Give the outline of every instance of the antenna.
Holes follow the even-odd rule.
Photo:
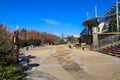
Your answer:
[[[89,18],[89,12],[85,13],[87,14],[87,21]]]
[[[95,6],[95,18],[99,17],[97,15],[97,6]]]

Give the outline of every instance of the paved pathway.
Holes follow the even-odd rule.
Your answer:
[[[73,54],[73,56],[75,60],[80,66],[81,67],[82,67],[87,74],[87,76],[85,75],[83,79],[80,80],[86,80],[86,78],[88,78],[87,80],[120,80],[120,58],[115,57],[108,55],[97,52],[91,51],[76,50],[72,50]]]
[[[68,46],[49,46],[51,47],[36,48],[30,51],[28,51],[27,50],[26,55],[32,55],[37,57],[35,59],[31,59],[31,62],[29,63],[36,63],[40,64],[39,66],[31,68],[33,69],[27,72],[30,74],[29,77],[28,75],[29,80],[77,80],[67,71],[59,64],[58,60],[55,55],[56,53],[57,55],[56,51],[58,48],[63,47],[70,52],[70,54],[74,61],[82,68],[84,73],[84,77],[78,80],[120,80],[120,58],[115,57],[103,54],[98,52],[90,51],[87,50],[87,51],[79,49],[69,49]],[[32,77],[33,77],[33,79],[29,79]],[[31,75],[32,73],[34,75]]]

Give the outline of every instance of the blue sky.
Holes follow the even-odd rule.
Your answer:
[[[95,5],[97,6],[98,10],[98,16],[100,16],[104,14],[111,6],[115,4],[116,0],[0,0],[0,23],[2,23],[6,24],[7,27],[12,30],[15,30],[16,25],[20,25],[19,26],[20,29],[24,28],[28,30],[36,30],[42,32],[49,32],[60,36],[62,32],[63,33],[66,35],[79,34],[84,28],[84,26],[82,26],[82,22],[83,22],[87,19],[86,16],[86,12],[89,12],[89,15],[92,19],[94,16],[94,9]]]

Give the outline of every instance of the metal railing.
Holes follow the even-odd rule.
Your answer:
[[[120,43],[120,34],[115,35],[111,36],[105,38],[98,41],[99,48],[108,47],[109,46],[113,46]]]

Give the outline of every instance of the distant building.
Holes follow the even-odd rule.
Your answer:
[[[78,34],[72,36],[75,38],[75,42],[79,42],[80,35],[76,35]]]

